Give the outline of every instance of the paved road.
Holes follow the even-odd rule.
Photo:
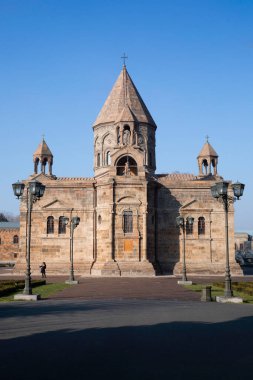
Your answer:
[[[250,378],[252,371],[253,337],[253,305],[224,305],[213,303],[204,304],[199,302],[200,294],[192,292],[177,284],[177,279],[169,277],[157,277],[155,278],[79,278],[80,283],[63,291],[46,300],[35,303],[20,302],[0,304],[0,373],[3,380],[44,379],[102,379],[164,379],[246,379]],[[193,278],[194,282],[207,283],[217,279],[213,278]],[[66,277],[48,277],[47,282],[63,282]],[[253,278],[243,278],[248,281]]]
[[[0,304],[0,373],[3,380],[35,379],[39,380],[72,379],[127,379],[131,380],[178,379],[248,379],[252,377],[253,331],[253,305],[225,305],[192,301],[144,300],[106,300],[90,301],[82,299],[65,299],[63,300],[48,300],[35,303],[20,302]]]

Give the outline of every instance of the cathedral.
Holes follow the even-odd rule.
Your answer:
[[[124,65],[120,74],[93,125],[94,143],[94,178],[81,178],[57,177],[53,170],[53,154],[43,139],[33,156],[33,174],[22,182],[26,184],[35,179],[46,185],[43,198],[33,204],[31,230],[31,265],[32,273],[38,273],[40,263],[46,261],[48,274],[69,274],[70,256],[70,227],[64,223],[64,218],[80,217],[80,223],[74,231],[73,246],[74,272],[79,275],[104,276],[150,276],[170,274],[178,275],[182,274],[182,259],[184,251],[188,274],[208,275],[213,274],[223,274],[225,270],[225,216],[223,206],[211,196],[210,187],[223,178],[218,174],[218,154],[207,140],[197,156],[197,174],[156,174],[156,134],[157,126]],[[16,273],[23,273],[26,265],[27,223],[27,196],[23,194],[20,204],[20,252],[15,269]],[[229,211],[229,248],[232,273],[237,273],[239,268],[234,259],[234,210],[232,205]],[[177,226],[176,219],[179,215],[183,217],[185,222],[184,231]],[[188,223],[189,217],[194,218],[193,224]]]

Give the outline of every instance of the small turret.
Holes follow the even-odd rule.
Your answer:
[[[207,140],[197,158],[198,162],[199,170],[199,176],[205,176],[212,175],[217,176],[218,155],[214,149],[209,142],[207,137]]]
[[[33,155],[34,169],[34,174],[38,174],[38,168],[39,162],[41,165],[41,173],[46,174],[46,166],[48,163],[48,175],[52,175],[53,155],[50,150],[43,137],[42,141]]]

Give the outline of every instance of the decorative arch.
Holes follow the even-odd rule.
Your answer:
[[[119,158],[116,164],[117,171],[117,175],[122,176],[134,176],[138,175],[138,170],[136,161],[130,156],[128,155],[122,156],[124,157]]]
[[[134,205],[136,207],[137,205],[137,207],[141,206],[142,202],[138,199],[136,197],[130,196],[125,196],[120,198],[119,198],[117,202],[118,205]]]

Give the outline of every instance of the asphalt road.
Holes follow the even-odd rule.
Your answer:
[[[225,305],[214,303],[201,303],[197,301],[143,300],[101,300],[65,299],[63,300],[48,300],[35,303],[17,302],[0,304],[0,374],[2,380],[33,379],[75,379],[139,379],[250,379],[252,375],[253,331],[253,305]]]

